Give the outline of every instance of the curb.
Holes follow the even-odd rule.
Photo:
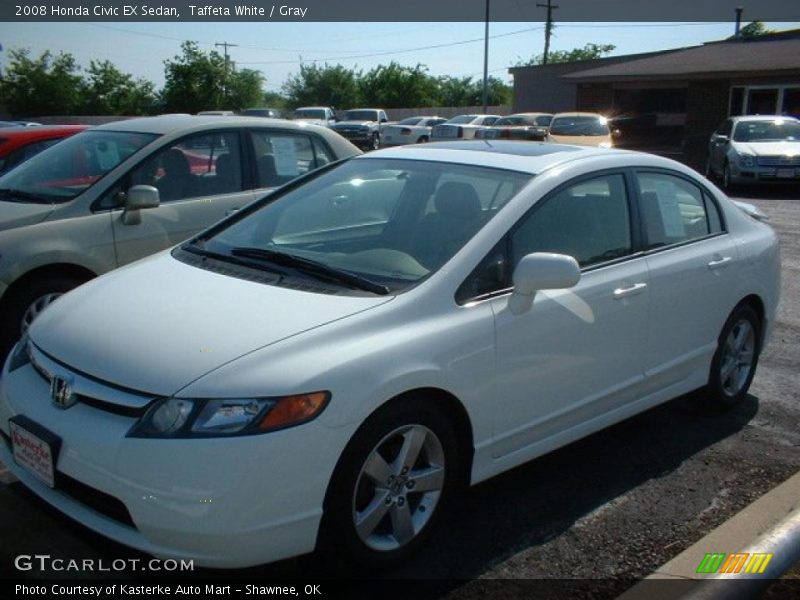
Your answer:
[[[752,598],[778,578],[800,560],[800,471],[755,501],[680,554],[657,569],[646,578],[618,597],[618,600],[666,600],[673,599],[696,600]],[[748,573],[739,565],[738,573],[721,573],[721,568],[713,574],[698,573],[699,567],[707,555],[713,553],[773,554],[763,573]],[[657,585],[666,580],[681,583],[673,585]]]

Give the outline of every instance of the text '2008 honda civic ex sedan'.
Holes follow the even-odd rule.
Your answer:
[[[387,565],[419,548],[460,483],[473,484],[681,394],[702,388],[697,400],[723,407],[737,404],[747,392],[778,304],[780,277],[777,238],[754,209],[740,208],[689,168],[660,157],[623,151],[520,142],[459,142],[382,150],[325,167],[305,176],[179,246],[101,277],[65,295],[40,316],[6,361],[0,384],[0,458],[38,495],[81,523],[118,541],[160,557],[193,558],[199,566],[247,566],[330,547],[360,564]]]

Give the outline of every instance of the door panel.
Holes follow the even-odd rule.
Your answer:
[[[643,380],[642,357],[646,344],[648,305],[649,300],[647,266],[641,258],[586,273],[574,289],[538,292],[531,310],[521,315],[514,315],[508,307],[508,297],[492,300],[496,326],[498,408],[495,418],[496,445],[494,455],[501,456],[529,445],[614,409],[634,398],[638,384]],[[639,286],[636,293],[619,295],[618,291]]]

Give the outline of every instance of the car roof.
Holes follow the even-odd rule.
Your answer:
[[[374,151],[357,157],[357,160],[384,158],[415,160],[424,160],[481,166],[538,174],[558,164],[581,158],[626,154],[636,154],[630,151],[549,143],[502,141],[465,141],[441,142],[401,146]]]
[[[603,115],[599,113],[587,112],[563,112],[554,114],[554,118],[563,117],[569,118],[574,117],[589,117],[608,118]]]
[[[220,127],[243,126],[249,125],[263,128],[273,126],[277,128],[294,130],[307,129],[309,125],[281,119],[242,116],[190,115],[178,114],[139,118],[116,121],[96,127],[97,130],[121,131],[141,133],[149,133],[162,135],[177,131],[186,131],[210,129],[215,129]]]
[[[800,120],[792,116],[788,115],[740,115],[732,118],[734,122],[751,121],[772,121],[778,119],[785,120],[800,121]]]

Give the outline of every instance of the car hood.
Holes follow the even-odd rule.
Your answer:
[[[302,291],[240,279],[184,264],[165,252],[98,278],[60,298],[35,321],[30,330],[30,339],[41,350],[70,367],[106,382],[155,395],[172,395],[188,384],[218,367],[253,351],[388,302],[392,297],[368,297],[342,296]]]
[[[38,223],[44,220],[54,209],[53,205],[49,204],[41,204],[0,200],[0,231],[21,227]]]
[[[340,121],[331,126],[332,128],[354,126],[367,126],[372,125],[376,123],[376,121],[352,120],[348,121]]]
[[[735,147],[738,151],[760,156],[782,156],[787,155],[796,156],[800,155],[800,141],[776,141],[774,142],[759,142],[755,143],[741,142],[735,142]]]

